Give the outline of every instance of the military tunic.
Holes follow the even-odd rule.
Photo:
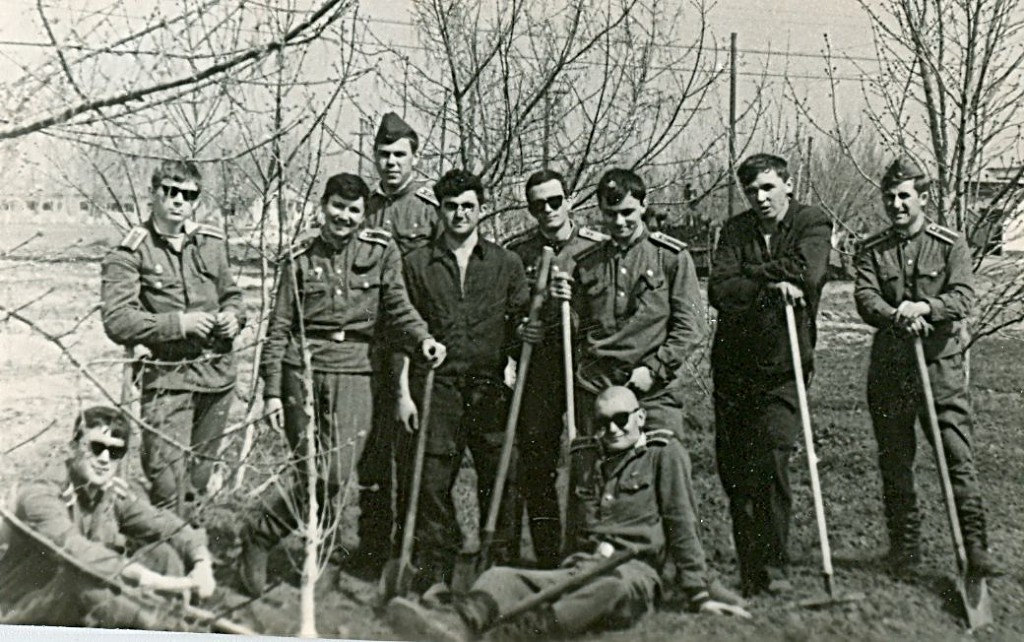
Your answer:
[[[323,236],[305,239],[293,251],[298,297],[287,264],[283,268],[261,362],[265,396],[282,399],[286,437],[293,451],[300,478],[292,490],[293,499],[279,495],[257,521],[254,533],[266,548],[273,545],[299,523],[291,507],[305,503],[306,482],[302,482],[306,424],[301,337],[305,334],[313,371],[313,402],[317,431],[321,493],[319,505],[326,510],[331,498],[347,480],[371,426],[373,407],[371,347],[382,322],[387,322],[408,350],[415,350],[429,335],[426,324],[410,302],[402,274],[400,252],[387,231],[366,228],[337,244]]]
[[[542,312],[546,332],[543,342],[534,347],[520,411],[517,438],[520,452],[519,469],[522,497],[528,514],[532,542],[538,565],[544,568],[554,567],[561,558],[561,515],[556,488],[557,468],[560,454],[563,420],[566,407],[564,369],[559,301],[548,300]],[[527,279],[532,283],[536,278],[541,256],[545,247],[554,249],[553,266],[570,275],[575,270],[576,256],[609,239],[607,235],[572,223],[569,237],[563,241],[551,241],[537,229],[509,244],[509,248],[520,256],[526,269]]]
[[[207,338],[185,337],[180,323],[184,312],[231,312],[244,327],[245,317],[242,295],[231,274],[221,232],[209,226],[186,221],[180,252],[148,222],[133,229],[102,262],[102,315],[105,332],[116,343],[127,346],[144,345],[151,354],[141,360],[142,416],[149,425],[181,444],[191,444],[189,453],[145,430],[140,454],[143,467],[152,484],[150,495],[155,505],[166,506],[204,491],[228,416],[235,379],[232,339],[213,336]]]
[[[432,189],[426,183],[419,181],[411,181],[404,188],[392,193],[385,193],[379,185],[372,192],[367,203],[367,224],[372,227],[384,229],[392,234],[403,256],[414,250],[424,246],[437,237],[442,229],[442,222],[437,210],[438,203]]]
[[[169,511],[154,508],[145,497],[130,490],[123,480],[115,478],[108,487],[91,494],[68,483],[62,485],[47,481],[28,482],[19,488],[15,514],[26,526],[56,545],[100,576],[116,579],[127,564],[136,560],[158,573],[180,576],[206,553],[207,540],[203,530],[194,528]],[[110,589],[50,557],[29,536],[13,531],[15,535],[0,563],[0,611],[3,623],[78,626],[88,623],[111,627],[139,626],[141,621],[136,607],[126,600],[119,601]]]
[[[931,223],[914,236],[904,238],[892,228],[863,241],[856,258],[855,300],[860,317],[877,329],[872,345],[867,387],[868,402],[878,446],[887,524],[893,547],[915,550],[918,545],[920,525],[912,467],[916,445],[914,428],[915,416],[919,418],[928,442],[932,442],[911,338],[894,326],[893,316],[902,301],[925,301],[932,307],[925,319],[935,328],[923,341],[942,438],[966,545],[984,549],[987,545],[984,512],[972,452],[972,413],[966,381],[961,332],[973,305],[974,294],[970,252],[965,239],[953,230]]]
[[[581,435],[591,434],[590,416],[596,394],[611,385],[624,385],[635,367],[647,366],[653,374],[654,386],[647,393],[639,393],[641,403],[648,411],[647,429],[669,428],[679,434],[682,430],[682,381],[677,378],[677,372],[703,342],[705,330],[704,312],[694,265],[684,243],[664,234],[645,231],[624,249],[610,240],[579,256],[574,270],[573,307],[579,319],[576,405]]]

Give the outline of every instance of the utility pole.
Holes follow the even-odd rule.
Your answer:
[[[807,161],[806,165],[807,169],[805,185],[803,190],[803,201],[810,204],[812,185],[813,155],[813,136],[809,136],[807,142]]]
[[[732,217],[734,213],[735,189],[736,147],[736,126],[737,58],[737,34],[733,31],[730,36],[730,64],[729,87],[729,179],[728,202],[728,217]]]

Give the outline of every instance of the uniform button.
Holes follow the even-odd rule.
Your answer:
[[[649,269],[647,271],[646,269],[646,274],[651,277],[654,275],[653,270]]]
[[[626,274],[627,273],[627,269],[624,267],[622,267],[620,271],[621,271],[622,274]]]
[[[154,271],[156,274],[160,274],[163,272],[163,268],[160,264],[156,264],[154,267]]]
[[[364,281],[362,285],[363,288],[369,288],[369,282],[365,281]]]
[[[618,293],[619,298],[620,297],[624,297],[625,296],[625,292],[620,290]]]
[[[341,289],[336,289],[335,292],[337,296],[340,296],[342,293]]]
[[[162,289],[163,285],[161,281],[157,281],[156,283],[155,281],[154,287],[157,289]]]
[[[609,494],[608,494],[604,496],[605,501],[611,501],[614,499],[613,495]]]

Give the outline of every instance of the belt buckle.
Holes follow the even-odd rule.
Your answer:
[[[342,331],[337,331],[330,334],[329,337],[332,341],[339,342],[345,342],[345,330],[340,330]]]

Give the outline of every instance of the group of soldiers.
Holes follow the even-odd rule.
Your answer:
[[[501,623],[537,635],[561,636],[632,624],[670,591],[695,612],[747,616],[744,597],[790,592],[788,534],[791,517],[790,459],[801,427],[786,312],[793,309],[806,383],[813,373],[817,313],[828,265],[832,223],[821,209],[796,202],[786,160],[766,153],[748,157],[736,173],[751,208],[725,222],[713,259],[707,298],[719,313],[712,351],[717,469],[729,501],[742,597],[709,577],[684,434],[684,386],[706,337],[706,310],[686,243],[646,226],[648,194],[643,178],[629,169],[611,168],[597,181],[596,196],[604,231],[584,227],[572,218],[573,196],[561,174],[544,168],[525,181],[526,205],[538,226],[505,248],[480,235],[488,191],[478,175],[451,169],[431,186],[415,178],[421,143],[415,131],[395,113],[387,113],[373,142],[378,184],[346,172],[327,179],[321,200],[322,225],[298,238],[285,254],[259,363],[266,416],[286,436],[292,456],[292,484],[241,519],[240,586],[255,597],[268,589],[268,554],[299,525],[310,489],[305,457],[310,420],[318,452],[315,498],[325,515],[353,476],[359,480],[359,547],[343,554],[341,576],[374,581],[399,552],[405,513],[416,507],[412,594],[391,599],[386,615],[399,633],[424,639],[468,640]],[[192,221],[203,181],[194,163],[166,161],[152,174],[150,219],[132,230],[102,263],[103,324],[112,341],[149,350],[139,361],[144,427],[139,451],[149,495],[127,488],[113,473],[131,438],[123,417],[109,409],[88,410],[76,424],[65,483],[29,486],[19,496],[16,515],[60,546],[104,559],[101,572],[148,586],[186,585],[208,595],[214,583],[203,531],[188,525],[193,507],[205,494],[235,387],[232,341],[247,321],[240,291],[231,276],[222,232]],[[881,178],[882,201],[892,226],[860,243],[854,296],[860,316],[876,329],[868,377],[868,400],[877,439],[892,567],[900,573],[920,562],[920,521],[914,491],[915,416],[924,412],[912,340],[922,338],[971,570],[994,576],[971,446],[971,411],[966,388],[961,330],[973,300],[969,251],[962,235],[925,219],[929,181],[916,164],[899,158]],[[462,541],[452,491],[467,448],[473,462],[482,522],[496,486],[503,493],[490,557],[495,562],[465,591],[449,591]],[[532,346],[532,366],[524,373],[514,455],[505,484],[497,484],[510,398],[507,370],[525,344]],[[0,610],[41,616],[48,581],[22,573],[21,590],[0,590]],[[152,568],[127,545],[133,537],[167,538],[175,564]],[[512,619],[505,617],[521,600],[593,570],[595,576]],[[102,625],[141,626],[117,613],[84,596],[80,606]],[[409,497],[412,457],[419,430],[427,431],[419,497]],[[558,493],[565,427],[577,426],[570,448],[568,493]],[[532,560],[520,559],[524,510],[533,550]],[[538,314],[529,315],[531,286],[544,299]],[[564,319],[569,318],[572,343],[564,346]],[[425,397],[431,397],[429,420],[422,423]]]

